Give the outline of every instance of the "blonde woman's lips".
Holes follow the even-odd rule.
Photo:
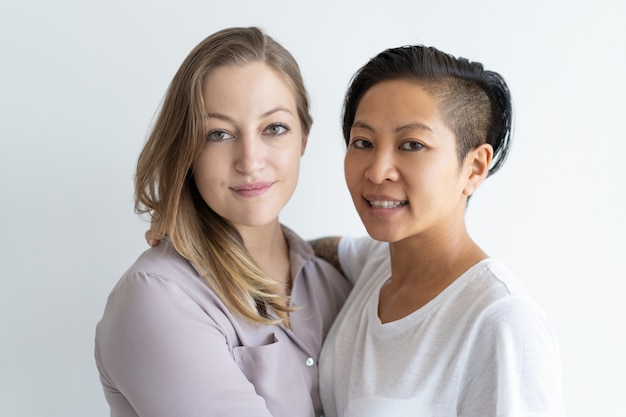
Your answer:
[[[245,197],[254,197],[259,196],[265,193],[270,190],[273,185],[273,182],[263,182],[259,182],[249,183],[242,185],[234,186],[230,188],[239,195]]]

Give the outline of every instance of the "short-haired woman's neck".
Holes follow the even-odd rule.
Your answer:
[[[474,264],[489,256],[473,241],[466,229],[464,219],[459,221],[415,235],[390,244],[391,263],[393,276],[397,283],[405,281],[411,282],[415,285],[425,284],[429,281],[446,281],[453,280]]]
[[[391,277],[382,288],[380,293],[378,313],[381,321],[385,323],[405,317],[428,303],[473,265],[488,256],[473,242],[467,233],[457,236],[452,240],[443,239],[430,241],[410,238],[390,244],[391,266]]]

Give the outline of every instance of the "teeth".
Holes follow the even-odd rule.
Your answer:
[[[369,203],[371,207],[378,208],[383,208],[385,209],[390,208],[394,208],[402,205],[406,203],[402,201],[370,201]]]

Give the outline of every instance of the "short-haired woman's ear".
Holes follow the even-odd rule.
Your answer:
[[[487,177],[489,174],[489,169],[493,156],[493,149],[491,145],[485,143],[475,148],[468,153],[465,163],[468,164],[470,169],[467,182],[464,191],[465,195],[471,196]]]

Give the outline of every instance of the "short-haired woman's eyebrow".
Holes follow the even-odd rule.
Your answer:
[[[425,124],[420,122],[412,122],[400,126],[395,129],[396,133],[405,130],[411,130],[416,129],[428,131],[433,132],[432,128]],[[358,128],[368,130],[373,132],[375,129],[371,126],[363,122],[355,121],[352,126],[352,128]]]
[[[427,125],[423,123],[419,122],[413,122],[401,126],[397,128],[396,127],[396,132],[399,132],[405,130],[411,130],[415,129],[424,130],[432,132],[434,131]]]
[[[352,124],[351,128],[359,128],[368,130],[373,132],[374,130],[374,128],[367,124],[363,122],[356,121]]]

